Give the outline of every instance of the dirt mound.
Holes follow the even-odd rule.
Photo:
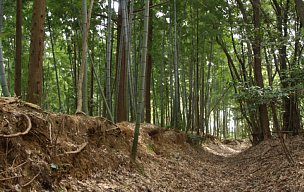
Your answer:
[[[54,114],[42,111],[39,107],[29,103],[24,102],[14,98],[0,99],[0,190],[10,190],[15,191],[35,189],[39,191],[43,190],[52,190],[64,178],[71,176],[78,179],[86,178],[95,171],[116,169],[120,165],[130,165],[128,158],[129,144],[121,134],[121,130],[114,124],[103,118]]]
[[[34,189],[39,191],[46,190],[66,189],[67,190],[72,189],[71,183],[75,181],[79,182],[89,178],[93,175],[109,175],[110,179],[112,174],[121,171],[128,173],[138,174],[141,168],[131,163],[129,157],[133,135],[134,125],[126,122],[120,123],[116,125],[106,119],[99,117],[92,117],[57,114],[46,112],[42,110],[37,106],[14,98],[0,98],[0,191],[21,191]],[[149,159],[150,155],[161,154],[166,154],[167,147],[169,146],[173,149],[176,145],[185,147],[188,146],[185,134],[174,130],[167,130],[148,124],[142,124],[140,132],[138,156],[139,162]]]
[[[237,172],[236,178],[243,182],[243,188],[249,191],[304,191],[304,154],[303,150],[304,144],[304,139],[301,135],[297,137],[287,138],[284,142],[287,148],[287,152],[284,148],[280,140],[278,139],[273,139],[265,141],[256,146],[252,147],[233,157],[228,158],[226,163],[229,164],[229,167],[233,167],[233,171]],[[288,158],[291,157],[291,160]]]
[[[0,191],[124,191],[147,191],[230,191],[304,191],[304,150],[304,137],[296,137],[285,140],[288,155],[278,139],[269,140],[242,152],[249,144],[242,141],[222,141],[211,139],[201,147],[197,145],[197,138],[173,129],[165,129],[149,124],[141,124],[140,132],[137,163],[132,163],[129,158],[133,135],[134,124],[126,122],[114,124],[106,119],[99,117],[76,116],[50,113],[43,111],[37,106],[12,98],[6,99],[0,98]],[[287,157],[291,157],[292,162],[288,161]]]

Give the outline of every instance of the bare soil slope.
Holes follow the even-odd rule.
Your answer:
[[[104,118],[96,117],[76,116],[50,113],[43,111],[37,106],[12,98],[6,99],[0,98],[0,191],[156,191],[293,191],[304,191],[304,154],[303,150],[304,144],[302,136],[286,140],[286,144],[295,163],[289,163],[286,159],[280,143],[277,139],[267,141],[257,146],[244,150],[249,145],[240,141],[226,142],[212,141],[202,147],[193,145],[191,139],[181,132],[171,129],[164,129],[148,124],[142,124],[139,145],[138,159],[136,163],[131,163],[129,157],[133,133],[133,124],[125,122],[118,124],[114,124]]]

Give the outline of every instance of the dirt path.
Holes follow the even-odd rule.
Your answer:
[[[125,169],[123,166],[116,171],[105,174],[98,174],[91,178],[85,180],[80,184],[71,180],[65,182],[72,184],[72,190],[105,191],[220,191],[218,192],[243,191],[304,191],[303,180],[304,176],[303,171],[303,167],[295,166],[291,167],[281,154],[278,144],[275,140],[272,149],[267,151],[259,151],[260,148],[251,149],[239,154],[235,152],[249,145],[242,144],[235,146],[219,144],[214,144],[205,146],[208,150],[188,148],[185,152],[185,148],[180,150],[176,149],[169,149],[170,153],[165,153],[161,155],[149,155],[143,158],[143,162],[139,162],[139,168],[134,173],[134,169]],[[211,150],[214,152],[222,155],[217,155],[207,152]],[[264,147],[269,145],[269,143],[265,143]]]
[[[144,157],[140,156],[139,159],[139,164],[131,169],[127,169],[123,166],[118,168],[118,170],[100,174],[97,173],[89,178],[82,181],[77,181],[72,179],[64,180],[60,184],[68,183],[72,190],[73,191],[85,190],[92,191],[232,191],[231,189],[243,191],[244,187],[241,180],[237,176],[238,172],[229,165],[229,161],[226,156],[230,153],[231,156],[237,152],[233,147],[231,147],[224,145],[219,146],[213,145],[209,145],[208,148],[217,153],[221,152],[224,156],[215,155],[200,148],[195,148],[189,147],[186,151],[183,145],[183,147],[179,149],[173,149],[172,147],[165,151],[163,151],[161,155],[149,154]]]

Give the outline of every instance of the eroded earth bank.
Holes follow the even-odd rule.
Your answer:
[[[209,138],[207,143],[202,146],[197,146],[185,133],[172,129],[165,129],[149,124],[142,124],[137,162],[131,162],[129,157],[133,133],[133,124],[125,122],[114,124],[106,119],[99,117],[76,116],[51,113],[43,111],[37,106],[13,98],[5,99],[1,98],[0,106],[0,191],[154,191],[252,191],[304,191],[304,142],[302,136],[284,139],[288,150],[283,150],[282,143],[277,138],[262,143],[254,147],[243,141],[221,142],[215,139]]]

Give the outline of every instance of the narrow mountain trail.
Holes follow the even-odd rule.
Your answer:
[[[115,124],[104,118],[58,114],[47,112],[32,104],[24,102],[14,98],[6,99],[0,98],[0,191],[90,191],[94,192],[123,191],[155,192],[196,191],[228,191],[304,191],[304,140],[302,136],[287,138],[285,142],[288,151],[284,150],[278,139],[269,140],[251,148],[248,143],[241,141],[225,141],[221,142],[212,138],[200,147],[189,136],[178,130],[161,128],[150,124],[142,124],[140,130],[138,154],[136,163],[130,161],[130,151],[132,143],[134,124],[126,122]],[[287,161],[287,152],[292,158],[293,162]]]
[[[79,184],[81,182],[72,179],[62,182],[72,184],[74,190],[105,191],[234,191],[243,191],[244,187],[243,182],[238,175],[240,170],[236,170],[230,163],[230,157],[226,157],[229,155],[235,155],[236,151],[233,147],[238,147],[240,146],[216,145],[217,144],[208,145],[204,148],[212,148],[213,152],[222,153],[223,156],[213,154],[204,150],[203,148],[184,145],[176,146],[163,146],[158,155],[152,153],[139,155],[138,164],[132,169],[128,169],[124,166],[119,167],[117,170],[106,173],[98,174],[86,179]]]
[[[127,169],[123,166],[114,171],[109,172],[105,174],[97,174],[92,177],[85,179],[80,186],[79,181],[73,180],[64,181],[73,185],[72,191],[77,190],[100,191],[220,191],[286,191],[304,191],[303,178],[304,176],[303,167],[295,166],[290,166],[281,153],[279,147],[274,144],[273,150],[265,151],[259,151],[260,147],[246,150],[240,153],[235,152],[247,146],[243,144],[231,145],[218,144],[209,144],[201,148],[186,147],[176,148],[168,148],[159,155],[148,155],[140,156],[138,165],[131,169]],[[208,152],[211,148],[218,155]],[[208,151],[204,150],[208,147]],[[263,144],[268,146],[268,143]]]

